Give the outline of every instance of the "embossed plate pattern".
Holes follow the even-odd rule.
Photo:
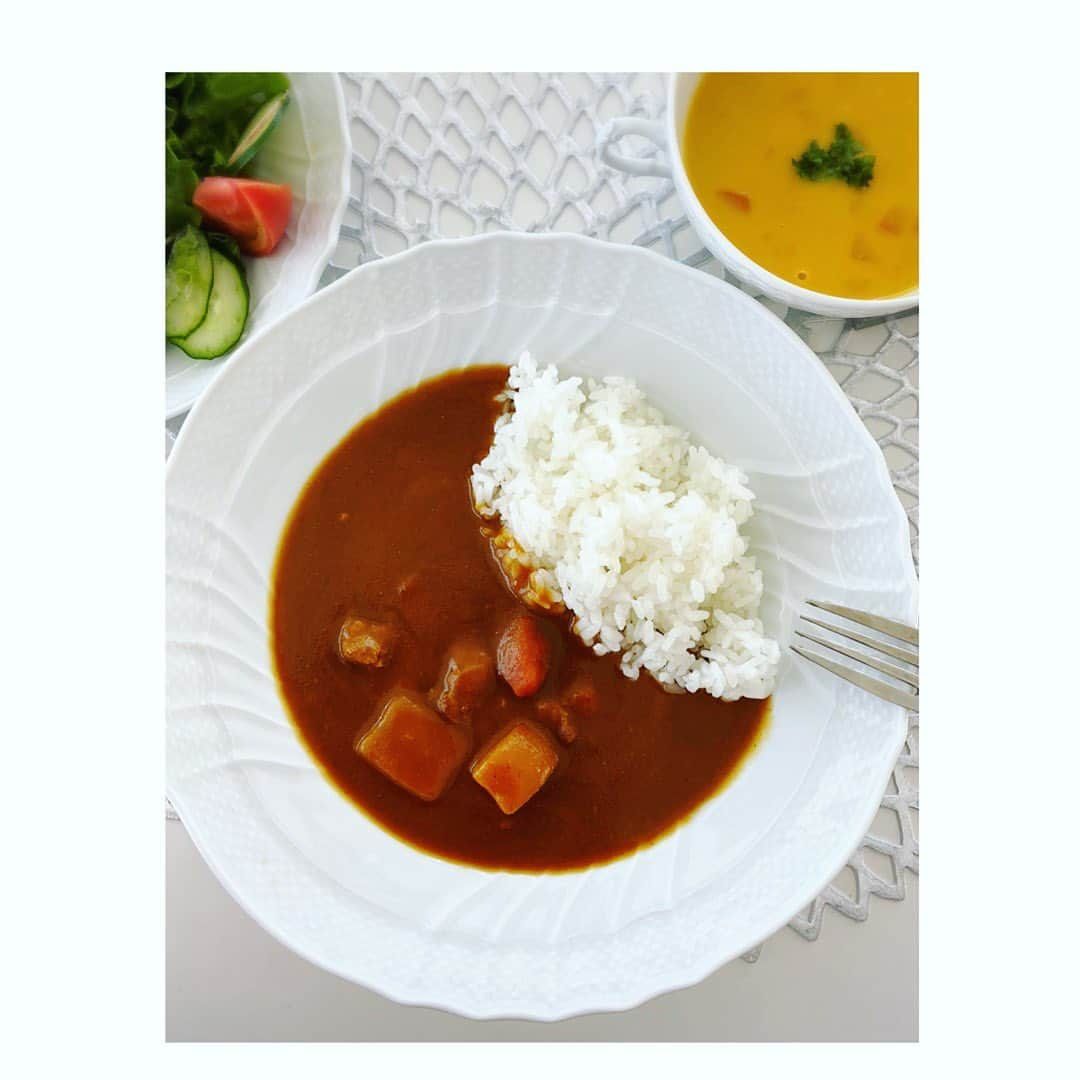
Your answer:
[[[381,402],[422,378],[464,363],[504,361],[526,347],[575,371],[631,374],[672,418],[747,471],[760,500],[753,530],[768,585],[764,614],[769,628],[786,642],[797,601],[810,594],[912,620],[915,614],[915,582],[906,524],[880,453],[835,383],[795,334],[738,289],[643,250],[571,237],[503,233],[467,241],[426,244],[348,276],[242,347],[184,424],[168,468],[168,781],[170,797],[210,865],[242,904],[271,932],[316,963],[403,1002],[433,1004],[472,1016],[557,1017],[630,1005],[695,980],[759,942],[819,894],[869,827],[906,734],[904,713],[801,665],[785,664],[768,738],[731,785],[672,836],[627,860],[580,873],[539,876],[491,874],[425,857],[385,835],[326,784],[292,732],[271,675],[266,627],[267,583],[281,527],[303,480],[346,431]]]

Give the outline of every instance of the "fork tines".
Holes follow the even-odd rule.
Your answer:
[[[792,649],[795,653],[855,685],[884,699],[912,710],[918,710],[918,629],[888,618],[829,603],[810,600],[808,605],[876,632],[882,637],[871,636],[834,621],[826,621],[806,615],[801,616],[802,623],[822,628],[832,634],[862,646],[861,651],[796,628],[796,636],[864,665],[895,681],[887,682],[815,652],[809,652],[793,644]],[[901,661],[900,665],[884,660],[882,656]],[[893,642],[900,642],[915,648],[905,648]],[[911,691],[895,683],[905,684]]]

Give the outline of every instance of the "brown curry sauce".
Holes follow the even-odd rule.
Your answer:
[[[330,779],[347,797],[388,831],[428,853],[486,868],[525,871],[569,870],[608,861],[658,839],[718,790],[760,739],[769,701],[720,702],[705,693],[668,695],[647,675],[633,682],[619,672],[617,656],[597,657],[570,632],[568,616],[538,616],[553,647],[552,667],[539,694],[519,700],[501,678],[484,708],[471,718],[471,759],[516,719],[542,725],[540,702],[552,700],[578,678],[597,691],[593,714],[576,720],[576,739],[559,747],[560,763],[548,782],[517,813],[505,815],[464,766],[438,800],[424,803],[375,770],[355,750],[358,737],[371,727],[391,689],[428,693],[436,686],[448,648],[464,637],[495,644],[503,626],[524,608],[498,568],[469,497],[469,471],[488,451],[507,375],[506,367],[477,367],[447,374],[400,395],[354,429],[324,460],[305,486],[286,525],[274,569],[271,609],[272,646],[279,686],[303,741]],[[391,661],[383,667],[357,668],[340,657],[338,637],[344,620],[356,614],[391,620],[402,631]]]

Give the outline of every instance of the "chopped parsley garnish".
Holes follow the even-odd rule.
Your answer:
[[[800,157],[791,160],[799,177],[813,181],[839,179],[856,188],[863,188],[869,185],[873,177],[875,156],[862,153],[863,147],[855,140],[846,124],[840,123],[835,126],[834,139],[826,151],[814,139]]]

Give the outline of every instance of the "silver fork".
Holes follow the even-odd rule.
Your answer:
[[[792,651],[860,688],[888,701],[912,710],[918,711],[918,629],[894,620],[834,604],[810,600],[808,605],[868,628],[914,648],[909,649],[885,640],[868,636],[850,628],[805,615],[801,616],[801,622],[822,628],[865,647],[860,651],[798,629],[794,633],[799,637],[863,664],[895,681],[913,688],[910,692],[891,682],[886,682],[814,652],[808,652],[793,643]],[[902,666],[883,660],[876,653],[901,662]]]

